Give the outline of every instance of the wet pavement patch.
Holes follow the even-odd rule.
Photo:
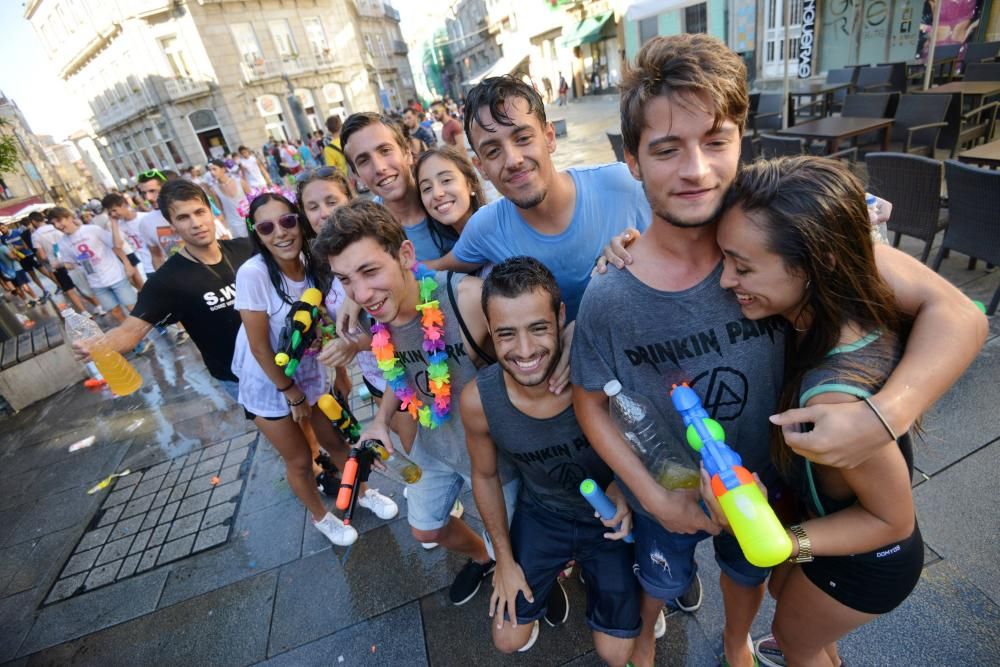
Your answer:
[[[256,432],[214,443],[187,455],[165,461],[116,479],[104,493],[106,498],[67,560],[42,605],[49,605],[157,568],[226,543],[230,538],[256,447]]]

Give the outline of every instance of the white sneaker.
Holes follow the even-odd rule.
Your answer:
[[[349,546],[357,540],[358,534],[355,528],[344,524],[341,520],[331,513],[328,512],[320,522],[313,520],[313,525],[329,539],[334,545],[341,546]]]
[[[666,632],[666,622],[664,613],[662,608],[658,616],[654,626],[654,637],[658,639],[662,638]]]
[[[101,306],[97,306],[99,307],[96,307],[95,311],[98,316],[103,316],[107,314],[107,312]]]
[[[539,629],[540,625],[538,620],[534,621],[531,633],[525,645],[518,650],[518,652],[527,652],[536,642],[538,638],[539,634]]]
[[[395,502],[386,496],[380,494],[375,488],[369,488],[362,497],[358,498],[358,505],[370,510],[374,513],[381,519],[386,520],[394,518],[398,513],[398,507]]]
[[[456,499],[453,508],[449,514],[457,519],[461,518],[464,512],[464,507],[460,500]],[[437,542],[427,542],[420,545],[426,550],[431,550],[439,546]],[[406,487],[404,487],[404,497],[406,497]]]

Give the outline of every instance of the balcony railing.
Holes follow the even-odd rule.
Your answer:
[[[334,51],[330,51],[317,54],[302,54],[281,59],[260,59],[253,62],[240,62],[244,81],[248,83],[285,75],[292,75],[340,66],[343,62]]]
[[[145,110],[154,106],[152,102],[144,93],[140,91],[100,112],[95,112],[95,120],[99,130],[103,130],[120,123],[136,115]]]
[[[176,100],[202,94],[208,93],[210,88],[209,83],[205,81],[197,81],[186,77],[182,78],[163,79],[164,88],[167,98],[171,100]]]
[[[405,42],[401,40],[392,40],[393,50],[396,55],[406,55],[408,52],[408,48]]]

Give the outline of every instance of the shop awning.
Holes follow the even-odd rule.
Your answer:
[[[518,50],[505,55],[495,63],[479,74],[465,81],[465,85],[472,86],[477,85],[486,78],[494,77],[512,73],[519,69],[524,62],[528,59],[530,54],[525,50]]]
[[[577,25],[570,34],[563,38],[562,42],[563,46],[570,48],[575,47],[582,44],[596,42],[605,38],[602,34],[604,26],[613,16],[613,12],[608,12],[587,18],[577,24]]]
[[[630,3],[626,11],[626,19],[632,21],[639,21],[666,12],[684,8],[701,2],[704,0],[637,0]]]

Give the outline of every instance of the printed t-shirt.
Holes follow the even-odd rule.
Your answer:
[[[138,212],[135,218],[131,220],[119,220],[119,229],[121,233],[134,249],[137,256],[141,261],[143,270],[147,276],[155,271],[149,250],[141,234],[141,221],[148,213]]]
[[[111,232],[92,225],[81,225],[72,235],[64,235],[65,242],[60,244],[60,253],[64,260],[73,262],[82,269],[90,286],[94,288],[108,287],[126,279],[125,270],[119,258],[114,251],[114,244]]]
[[[162,251],[165,257],[168,258],[183,248],[183,241],[159,210],[153,210],[144,215],[139,227],[141,238],[147,246],[158,246]]]

